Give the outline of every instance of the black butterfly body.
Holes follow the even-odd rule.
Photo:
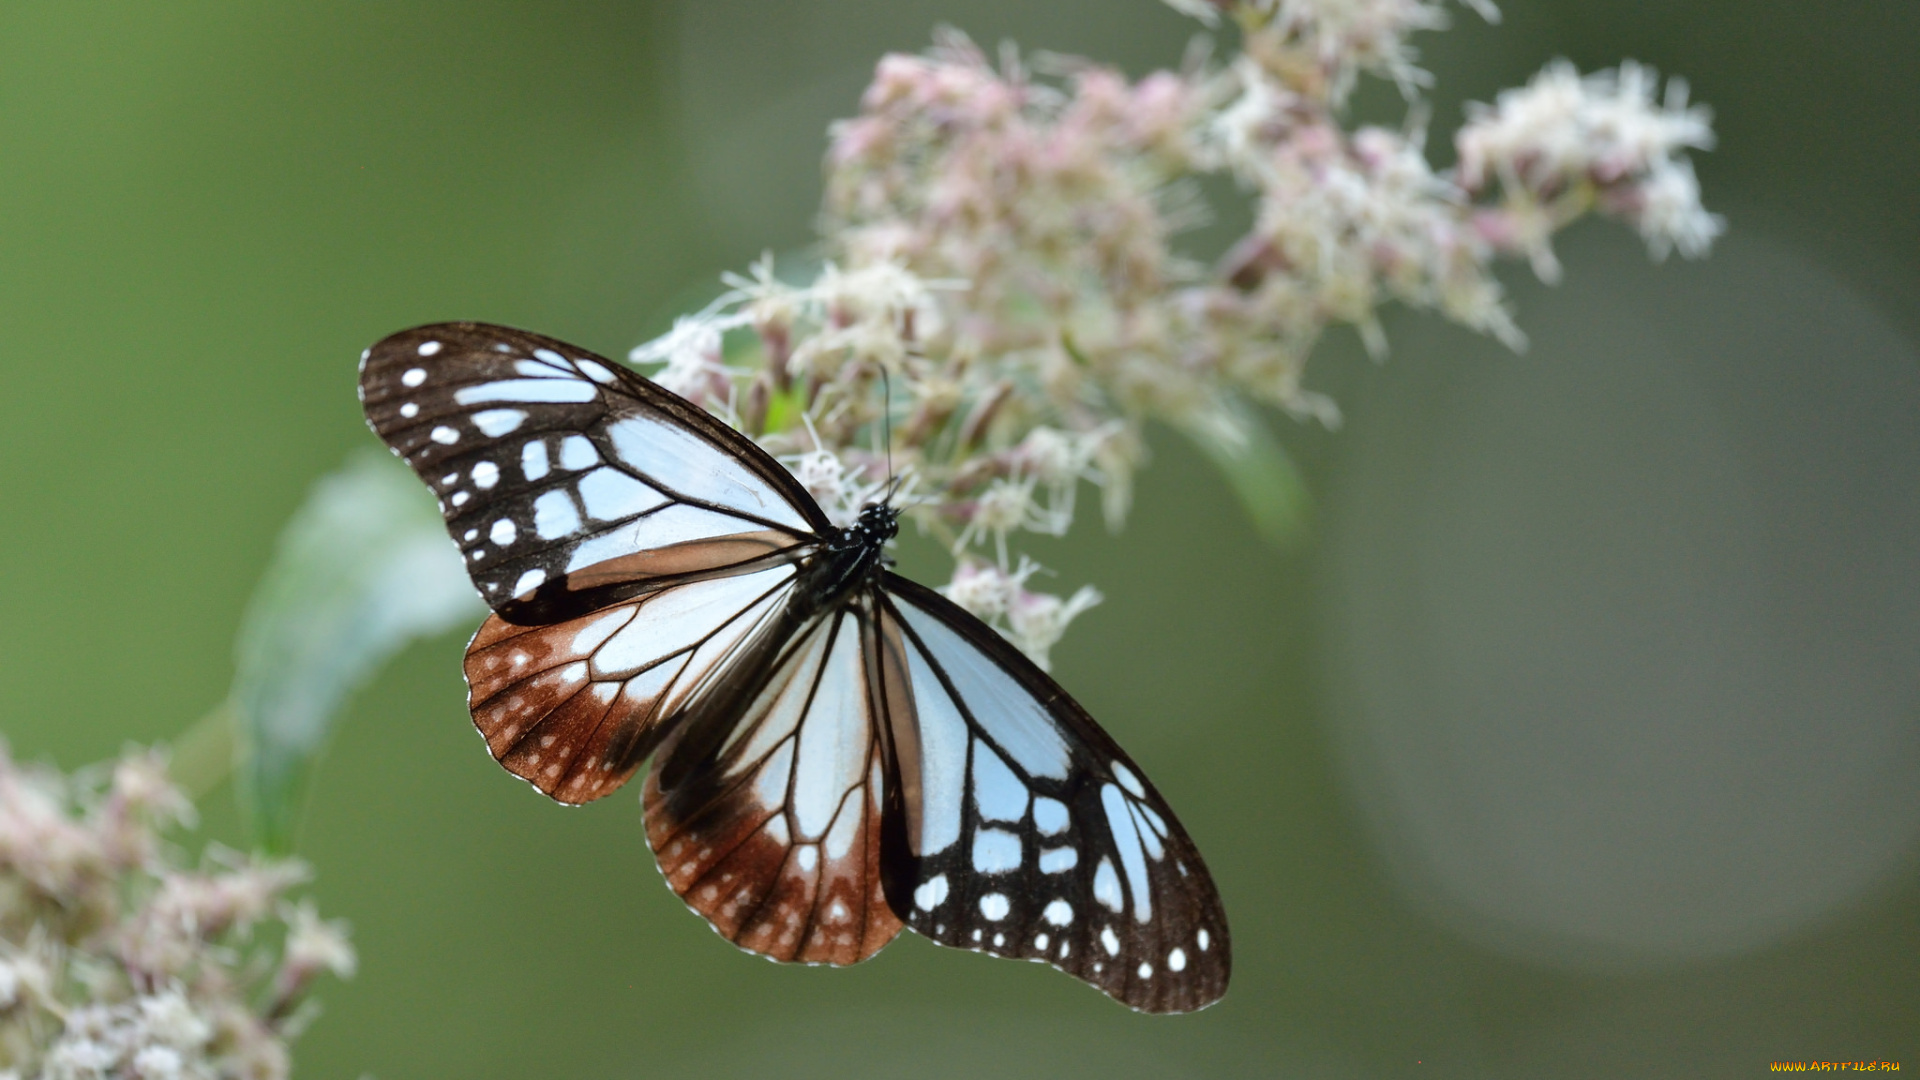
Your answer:
[[[1048,963],[1145,1012],[1191,1012],[1220,998],[1230,975],[1230,946],[1223,908],[1197,849],[1137,767],[1054,681],[985,624],[933,591],[886,569],[899,511],[869,504],[852,525],[837,528],[784,466],[712,415],[615,363],[546,337],[482,323],[447,323],[399,332],[362,357],[360,391],[370,426],[432,488],[491,615],[470,642],[465,663],[474,722],[501,764],[558,801],[581,804],[611,793],[652,757],[644,794],[648,841],[671,888],[733,943],[776,960],[850,965],[874,954],[905,925],[943,944]]]

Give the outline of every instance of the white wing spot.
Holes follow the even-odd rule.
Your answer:
[[[463,535],[463,542],[471,542],[477,539],[479,534],[478,529],[468,529]]]
[[[1120,941],[1111,926],[1103,927],[1100,936],[1100,940],[1103,947],[1109,955],[1117,955],[1120,947]]]
[[[440,352],[442,348],[442,342],[435,340],[425,342],[418,346],[417,353],[422,356],[433,356]]]
[[[596,469],[580,478],[576,486],[588,516],[600,520],[613,520],[634,516],[666,503],[666,497],[653,488],[615,469],[605,467]]]
[[[948,894],[949,885],[945,874],[940,874],[924,883],[915,889],[914,896],[915,904],[924,911],[931,911],[943,903]]]
[[[467,405],[498,401],[529,403],[579,403],[592,400],[597,393],[592,384],[573,379],[555,378],[535,378],[531,379],[509,379],[463,387],[453,394],[456,404]]]
[[[534,527],[540,538],[549,540],[572,534],[580,528],[580,518],[571,498],[565,491],[555,490],[544,493],[534,500]]]
[[[1066,940],[1062,940],[1058,956],[1062,959],[1066,958],[1069,954],[1070,948],[1070,942]]]
[[[604,366],[592,360],[582,358],[574,361],[580,370],[596,381],[605,384],[612,384],[616,378],[613,372]]]
[[[1168,828],[1163,818],[1146,803],[1136,803],[1133,808],[1137,814],[1144,816],[1155,834],[1162,839],[1166,838],[1168,834]],[[1184,874],[1186,869],[1182,866],[1180,870]]]
[[[979,907],[983,916],[991,921],[998,921],[1006,917],[1010,910],[1010,902],[1004,894],[998,893],[989,893],[982,896],[979,902]]]
[[[978,942],[982,940],[983,934],[982,930],[976,928],[972,934],[972,940]]]
[[[987,820],[1018,822],[1026,815],[1028,801],[1028,791],[997,753],[985,745],[976,743],[972,768],[973,795],[981,817]]]
[[[1137,971],[1139,977],[1143,979],[1150,978],[1153,973],[1153,968],[1151,964],[1146,962],[1142,962]]]
[[[404,385],[410,388],[419,386],[426,380],[427,374],[423,368],[412,368],[403,373],[401,380]]]
[[[1112,765],[1112,769],[1116,777],[1127,791],[1138,798],[1145,798],[1145,789],[1137,776],[1122,763],[1115,761]]]
[[[451,485],[459,479],[459,473],[455,472],[444,475],[439,482],[443,485]]]
[[[514,523],[509,519],[503,518],[495,521],[490,530],[489,535],[490,540],[497,546],[504,548],[512,544],[517,537],[517,529]]]
[[[1210,936],[1208,931],[1204,927],[1197,932],[1197,942],[1199,949],[1203,952],[1207,951],[1210,946]]]
[[[1109,824],[1116,849],[1127,877],[1136,919],[1143,924],[1151,920],[1150,881],[1143,844],[1135,819],[1128,808],[1130,804],[1120,788],[1112,784],[1104,784],[1101,789],[1101,799]]]
[[[451,427],[445,425],[435,426],[430,435],[431,440],[444,445],[451,445],[459,440],[459,433]]]
[[[997,948],[1003,948],[1005,945],[1005,935],[1002,933],[995,933],[993,940],[993,945]]]
[[[521,463],[523,474],[528,482],[537,481],[545,477],[550,470],[547,446],[543,441],[535,440],[523,445]]]
[[[796,860],[802,872],[811,872],[818,863],[818,849],[816,845],[808,844],[799,847],[796,856]]]
[[[466,504],[471,498],[470,493],[464,490],[453,493],[451,500],[452,505],[457,508]]]
[[[1058,835],[1069,827],[1069,816],[1066,805],[1057,800],[1042,796],[1034,798],[1032,811],[1036,827],[1045,835]]]
[[[1078,851],[1070,846],[1048,850],[1042,853],[1038,861],[1039,868],[1042,872],[1051,874],[1060,873],[1073,868],[1078,862]]]
[[[1015,869],[1021,864],[1021,842],[1017,834],[995,829],[982,828],[976,834],[972,850],[972,864],[975,871],[984,874],[1000,873]]]
[[[515,583],[512,594],[516,598],[523,597],[531,593],[545,582],[546,576],[544,569],[536,568],[523,573]]]
[[[497,465],[490,461],[481,461],[473,467],[470,474],[474,484],[482,490],[490,489],[496,485],[500,476],[500,471]]]
[[[526,419],[528,414],[521,410],[504,408],[485,410],[475,413],[472,418],[476,426],[488,437],[497,438],[510,433],[518,428]]]
[[[1045,933],[1041,933],[1036,936],[1034,943],[1035,950],[1044,951],[1048,948],[1050,941],[1049,936]]]
[[[1116,914],[1123,910],[1124,902],[1118,876],[1109,858],[1103,856],[1096,869],[1093,892],[1096,900]]]
[[[410,419],[418,415],[420,410],[417,404],[410,402],[403,404],[399,410],[400,415],[404,418]]]
[[[562,364],[557,368],[552,364],[544,363],[539,360],[518,360],[514,366],[516,371],[521,374],[539,378],[570,378],[573,373]],[[555,364],[559,363],[560,358],[549,350],[535,350],[536,357],[550,356],[555,358]]]
[[[1058,927],[1064,927],[1070,924],[1074,918],[1072,907],[1063,899],[1055,899],[1049,903],[1042,913],[1042,917],[1049,923]]]
[[[1166,854],[1160,835],[1154,832],[1153,828],[1141,812],[1143,805],[1129,800],[1128,806],[1135,823],[1139,841],[1149,858],[1157,862],[1162,860]]]
[[[1177,972],[1184,970],[1186,963],[1186,955],[1183,949],[1176,947],[1168,954],[1167,965],[1170,971]]]
[[[599,463],[600,459],[592,444],[585,436],[575,434],[567,436],[562,442],[560,450],[560,467],[570,470],[582,470]]]

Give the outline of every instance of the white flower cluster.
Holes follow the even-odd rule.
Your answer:
[[[1550,279],[1558,274],[1546,245],[1547,231],[1595,205],[1636,225],[1657,259],[1676,248],[1686,257],[1701,257],[1725,227],[1722,219],[1702,208],[1698,183],[1685,150],[1711,148],[1714,142],[1708,110],[1688,104],[1685,80],[1669,80],[1663,102],[1655,102],[1659,79],[1651,69],[1628,61],[1618,69],[1581,77],[1569,62],[1557,61],[1544,68],[1526,87],[1502,92],[1493,106],[1477,105],[1457,139],[1460,185],[1474,195],[1498,184],[1504,196],[1502,210],[1527,227],[1519,242],[1534,255],[1536,269]]]
[[[1008,571],[997,565],[967,560],[958,566],[950,583],[941,590],[948,598],[993,625],[1044,668],[1048,668],[1051,649],[1075,617],[1101,602],[1102,596],[1093,586],[1083,586],[1068,598],[1026,590],[1026,581],[1041,568],[1025,557],[1016,569]]]
[[[284,895],[308,876],[298,863],[257,860],[216,849],[202,871],[184,869],[161,839],[163,829],[191,821],[192,805],[167,780],[162,759],[152,753],[129,753],[104,778],[90,770],[73,777],[15,764],[0,746],[0,1080],[104,1080],[276,1080],[289,1074],[287,1043],[313,1013],[307,992],[320,972],[351,976],[355,958],[342,924],[320,921],[310,904],[289,905]],[[276,949],[259,926],[285,924],[284,943]]]
[[[1304,387],[1307,358],[1329,325],[1352,324],[1377,356],[1387,347],[1376,313],[1389,300],[1433,311],[1519,348],[1525,343],[1491,268],[1498,256],[1529,257],[1543,278],[1555,275],[1550,234],[1588,211],[1613,215],[1639,228],[1655,254],[1701,255],[1723,225],[1703,209],[1685,150],[1711,146],[1710,127],[1676,80],[1656,106],[1652,73],[1633,64],[1583,79],[1561,63],[1474,113],[1458,135],[1459,169],[1436,173],[1425,156],[1425,112],[1412,34],[1446,25],[1442,0],[1169,0],[1182,12],[1238,26],[1240,51],[1226,61],[1133,80],[1089,62],[1052,57],[1044,79],[1009,51],[995,65],[965,37],[945,31],[929,55],[884,57],[856,115],[832,128],[823,232],[829,263],[808,283],[781,282],[765,259],[711,306],[632,354],[666,385],[719,414],[782,458],[839,524],[851,521],[865,502],[891,495],[924,530],[950,545],[957,566],[947,592],[1043,662],[1069,621],[1099,599],[1091,588],[1066,599],[1026,590],[1034,565],[1014,548],[1018,533],[1065,534],[1080,481],[1098,485],[1110,527],[1124,520],[1148,420],[1162,421],[1231,456],[1245,440],[1249,400],[1333,426],[1336,404]],[[1173,239],[1208,214],[1195,179],[1211,174],[1239,180],[1255,224],[1211,269],[1180,256]],[[1362,74],[1392,79],[1411,102],[1405,128],[1345,127],[1340,106]],[[1489,0],[1465,0],[1487,20],[1498,17]]]

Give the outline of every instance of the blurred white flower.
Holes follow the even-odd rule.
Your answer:
[[[0,1052],[15,1072],[44,1080],[285,1080],[289,1039],[313,977],[324,970],[346,978],[354,970],[343,924],[322,922],[309,903],[287,904],[283,897],[308,874],[297,862],[260,860],[213,848],[199,871],[178,866],[179,851],[161,842],[161,831],[190,817],[188,804],[166,776],[162,756],[132,750],[109,770],[84,770],[74,777],[18,765],[0,748],[0,1003]],[[277,913],[286,934],[257,935],[251,930]]]
[[[1656,164],[1637,192],[1638,207],[1624,209],[1625,215],[1634,220],[1655,259],[1664,259],[1676,247],[1684,257],[1699,258],[1707,252],[1713,240],[1725,231],[1724,217],[1706,211],[1701,204],[1699,185],[1690,161],[1682,159]]]
[[[1686,257],[1702,257],[1725,223],[1701,207],[1699,187],[1686,151],[1714,146],[1709,110],[1688,104],[1687,84],[1679,78],[1669,80],[1663,100],[1655,101],[1659,82],[1653,69],[1628,61],[1616,69],[1582,76],[1564,59],[1549,64],[1524,87],[1500,92],[1494,106],[1470,105],[1469,122],[1457,135],[1459,183],[1475,194],[1500,185],[1512,243],[1536,255],[1536,268],[1550,281],[1555,270],[1549,254],[1542,259],[1546,235],[1592,207],[1620,216],[1636,226],[1658,259],[1677,247]]]
[[[351,978],[357,970],[357,956],[350,943],[347,925],[343,920],[321,920],[311,900],[303,900],[282,913],[288,927],[284,963],[287,969],[309,972],[327,971],[343,979]]]
[[[1069,622],[1098,599],[1089,589],[1065,599],[1027,592],[1019,535],[1067,533],[1081,482],[1097,485],[1110,527],[1124,519],[1153,419],[1195,437],[1271,535],[1284,533],[1297,483],[1272,439],[1247,439],[1251,401],[1334,427],[1337,405],[1305,387],[1308,357],[1329,326],[1352,325],[1376,358],[1387,351],[1377,309],[1392,300],[1429,310],[1519,348],[1525,343],[1492,267],[1498,257],[1525,257],[1546,280],[1558,275],[1551,236],[1586,212],[1613,214],[1641,230],[1654,254],[1702,255],[1722,224],[1703,210],[1685,150],[1711,146],[1709,119],[1675,79],[1658,105],[1654,73],[1634,64],[1583,78],[1562,61],[1475,111],[1457,136],[1458,169],[1436,174],[1429,162],[1415,36],[1447,25],[1443,0],[1168,0],[1178,10],[1211,24],[1226,16],[1240,29],[1238,54],[1134,80],[1090,62],[1055,56],[1031,66],[1008,48],[994,61],[958,32],[940,31],[928,55],[883,57],[855,115],[832,126],[823,221],[825,264],[807,280],[782,281],[764,257],[709,307],[633,353],[637,362],[662,364],[656,377],[735,423],[796,471],[836,524],[846,524],[898,474],[916,486],[907,517],[950,548],[957,564],[948,592],[1041,661]],[[1254,225],[1212,269],[1177,253],[1176,234],[1209,217],[1197,181],[1212,174],[1238,180]],[[1349,127],[1342,105],[1363,74],[1392,80],[1411,103],[1403,128]],[[1490,0],[1466,0],[1483,19],[1498,20]]]
[[[1008,607],[1007,618],[1013,641],[1043,669],[1050,667],[1050,650],[1061,638],[1072,621],[1081,613],[1103,601],[1102,595],[1093,586],[1083,586],[1065,601],[1056,595],[1020,591]]]
[[[1051,647],[1059,641],[1074,618],[1102,601],[1099,591],[1085,585],[1067,599],[1026,589],[1027,582],[1042,568],[1025,558],[1013,571],[985,562],[967,561],[958,565],[950,582],[939,590],[955,603],[1000,631],[1045,670],[1049,665]]]
[[[632,350],[630,360],[639,364],[664,363],[651,377],[672,392],[704,405],[715,400],[727,402],[728,372],[722,362],[723,335],[727,321],[703,314],[680,317],[667,335]]]

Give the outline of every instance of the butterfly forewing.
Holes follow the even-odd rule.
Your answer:
[[[817,506],[777,462],[704,411],[590,352],[542,336],[484,324],[448,323],[402,331],[376,344],[363,359],[359,389],[370,424],[439,496],[442,512],[484,600],[508,621],[526,625],[562,622],[684,577],[735,571],[796,554],[829,526]]]
[[[1199,854],[1172,812],[1132,762],[1051,679],[977,620],[929,589],[889,574],[882,638],[899,637],[909,691],[887,694],[887,711],[902,770],[917,770],[919,781],[902,786],[919,803],[906,828],[912,873],[890,876],[890,900],[911,928],[946,945],[1050,963],[1143,1012],[1185,1012],[1207,1006],[1224,994],[1230,971],[1230,950],[1223,908]]]
[[[880,878],[884,762],[865,667],[866,613],[844,610],[813,620],[757,659],[744,658],[732,676],[749,683],[745,704],[717,746],[700,747],[700,723],[689,722],[658,755],[645,792],[648,838],[668,884],[723,936],[745,949],[777,960],[844,965],[866,959],[892,939],[902,925],[886,901]],[[686,777],[675,786],[662,784],[671,772]],[[691,766],[676,756],[699,755]],[[716,686],[709,692],[726,694],[733,688]]]

